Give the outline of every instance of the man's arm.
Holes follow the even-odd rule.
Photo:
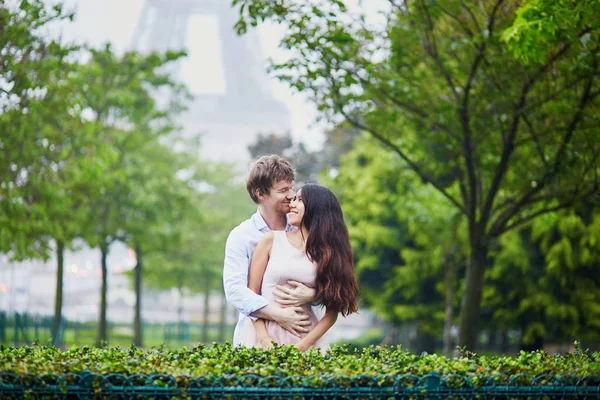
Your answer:
[[[249,259],[247,253],[245,238],[234,230],[230,234],[226,242],[223,278],[224,289],[227,301],[235,307],[242,314],[249,316],[254,312],[268,305],[268,301],[264,298],[248,288]]]

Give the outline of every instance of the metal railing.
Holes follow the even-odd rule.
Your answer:
[[[58,347],[68,347],[72,345],[94,344],[97,333],[97,321],[81,322],[61,319],[58,335],[53,338],[51,333],[53,317],[24,313],[15,313],[9,314],[0,310],[0,344],[16,346],[30,345],[36,340],[43,344],[49,342]],[[143,329],[146,346],[161,343],[178,346],[194,344],[201,340],[204,327],[202,323],[179,322],[172,322],[154,323],[143,321]],[[125,345],[133,342],[133,333],[119,335],[118,328],[123,326],[107,320],[108,328],[108,344],[115,344]],[[222,326],[213,323],[206,326],[209,331],[209,342],[221,342],[230,337],[233,330],[233,325]]]
[[[44,375],[0,373],[0,398],[105,398],[132,399],[140,396],[165,399],[174,397],[181,398],[301,398],[324,399],[351,398],[429,398],[433,399],[452,398],[470,399],[481,398],[505,399],[512,398],[539,398],[568,399],[575,398],[600,399],[600,376],[548,375],[533,376],[523,375],[510,376],[501,374],[491,376],[469,375],[443,375],[431,373],[424,376],[406,375],[395,376],[391,375],[346,377],[342,376],[290,376],[286,377],[249,375],[237,376],[174,376],[161,374],[151,375],[142,374],[132,375],[115,374],[103,375],[88,372],[59,375],[52,374]]]

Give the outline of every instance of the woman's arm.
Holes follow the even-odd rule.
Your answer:
[[[268,232],[260,240],[253,254],[251,263],[248,283],[248,287],[255,293],[260,294],[264,275],[268,261],[273,242],[273,232]],[[272,348],[272,338],[268,335],[265,324],[264,319],[256,319],[253,323],[257,336],[257,340],[262,348]]]
[[[327,311],[325,315],[309,333],[296,344],[296,346],[302,353],[312,346],[333,326],[337,319],[339,313],[336,311]]]

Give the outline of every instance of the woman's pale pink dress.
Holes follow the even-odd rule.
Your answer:
[[[273,231],[274,237],[270,257],[264,274],[261,291],[261,295],[274,305],[281,306],[275,302],[274,290],[276,285],[287,285],[288,279],[300,282],[307,286],[314,287],[316,272],[316,265],[309,260],[305,252],[294,247],[289,241],[285,231]],[[280,345],[296,344],[300,339],[284,329],[273,321],[265,320],[266,329],[272,339]],[[247,347],[258,347],[255,329],[251,320],[246,318],[241,334],[241,344]],[[319,322],[310,304],[303,306],[311,321],[311,330]],[[323,337],[316,342],[314,346],[324,351],[330,347]]]

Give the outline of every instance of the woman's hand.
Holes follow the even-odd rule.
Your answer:
[[[269,336],[268,335],[266,336],[259,336],[257,339],[258,343],[260,347],[266,350],[270,349],[274,347],[272,341],[273,343],[273,339]]]

